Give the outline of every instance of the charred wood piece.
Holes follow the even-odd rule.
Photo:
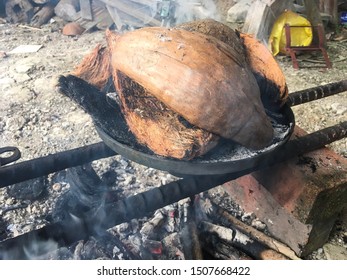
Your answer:
[[[213,205],[216,210],[216,216],[220,218],[220,220],[225,222],[231,226],[234,229],[243,233],[250,237],[252,239],[262,244],[268,248],[281,254],[287,258],[294,259],[300,259],[296,255],[293,250],[284,244],[272,238],[252,227],[247,225],[230,214],[217,205],[213,204]]]
[[[281,254],[275,251],[269,249],[261,243],[256,240],[252,239],[247,235],[235,229],[232,229],[217,225],[204,221],[200,223],[200,227],[202,231],[208,234],[215,235],[220,241],[237,248],[241,250],[252,257],[258,259],[275,259],[284,260],[289,259]]]

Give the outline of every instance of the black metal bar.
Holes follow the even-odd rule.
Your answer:
[[[343,80],[341,81],[332,83],[307,89],[299,91],[289,94],[288,98],[287,103],[290,106],[294,106],[312,101],[333,95],[339,93],[346,91],[347,91],[347,80]]]
[[[0,167],[0,188],[13,184],[39,177],[47,175],[51,173],[63,170],[67,168],[73,167],[87,163],[91,161],[116,155],[117,154],[102,142],[97,143],[74,149],[56,153],[51,155],[6,166]]]
[[[324,129],[290,141],[277,152],[268,156],[268,158],[262,162],[262,164],[251,170],[245,170],[230,174],[202,176],[191,176],[142,193],[138,194],[117,202],[107,204],[103,207],[89,211],[83,214],[83,216],[80,220],[72,219],[55,223],[17,237],[0,242],[0,259],[8,258],[23,259],[28,257],[23,249],[34,241],[54,240],[59,246],[66,246],[76,241],[86,238],[91,235],[97,235],[108,228],[135,218],[140,218],[160,208],[212,188],[261,168],[268,167],[291,158],[320,148],[335,141],[339,140],[347,136],[347,121],[343,123],[330,127]]]

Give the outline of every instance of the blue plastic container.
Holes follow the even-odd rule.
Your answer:
[[[347,25],[347,12],[342,12],[341,15],[340,20],[341,18],[341,24]]]

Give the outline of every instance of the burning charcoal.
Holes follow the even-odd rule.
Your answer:
[[[9,186],[7,190],[9,195],[14,198],[16,199],[27,200],[33,201],[39,198],[40,198],[43,193],[48,187],[48,181],[46,177],[40,177],[35,179],[34,179],[15,184],[16,185]]]
[[[80,260],[81,258],[83,247],[84,245],[82,240],[78,242],[76,246],[74,251],[73,258],[76,260]]]
[[[91,239],[83,243],[82,242],[78,243],[78,247],[79,247],[74,253],[74,257],[82,260],[99,259],[110,259],[113,257],[112,256],[99,241],[93,238],[91,238]]]
[[[241,217],[241,221],[246,223],[247,224],[251,224],[254,219],[256,218],[254,213],[244,213]]]
[[[181,244],[178,233],[176,232],[174,232],[164,238],[163,241],[164,246],[169,246],[180,247],[181,245]]]
[[[213,206],[209,198],[204,196],[204,194],[202,193],[200,194],[195,196],[194,204],[194,208],[195,216],[196,221],[207,220],[208,220],[208,215],[214,214],[213,213]]]
[[[141,259],[142,257],[143,252],[141,248],[142,248],[142,243],[141,239],[139,235],[129,235],[127,239],[123,239],[121,240],[124,245],[124,246],[130,254],[136,257],[136,259]]]
[[[252,219],[251,226],[261,231],[264,231],[266,228],[267,227],[265,223],[262,222],[258,219],[254,219],[253,221]]]
[[[159,241],[146,239],[143,244],[143,245],[151,254],[156,255],[161,255],[163,252],[163,246],[161,242]]]
[[[196,210],[198,209],[195,204],[196,200],[191,199],[191,203],[186,207],[187,217],[187,221],[184,225],[180,233],[180,239],[184,249],[185,259],[203,259],[202,251],[199,239],[197,227],[197,215]],[[195,196],[196,197],[199,195]]]

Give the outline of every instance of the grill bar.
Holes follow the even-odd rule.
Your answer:
[[[69,168],[85,164],[91,161],[116,155],[117,154],[102,142],[97,143],[74,149],[65,151],[50,155],[44,157],[26,161],[12,165],[4,166],[0,168],[0,188],[13,184],[36,178]]]
[[[306,89],[289,94],[288,98],[287,103],[290,106],[294,106],[298,105],[319,99],[333,95],[339,93],[346,91],[347,91],[347,80],[343,80],[341,81],[332,83],[307,89]]]

